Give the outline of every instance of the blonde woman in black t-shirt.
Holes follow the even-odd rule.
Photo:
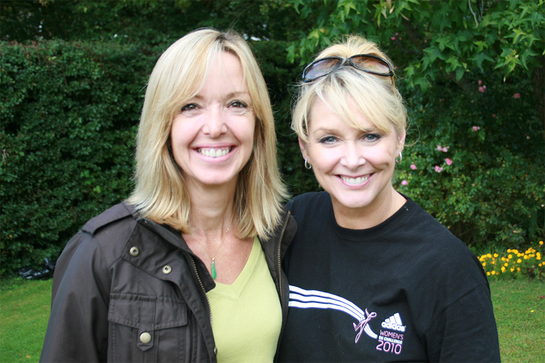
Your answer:
[[[290,285],[290,307],[279,355],[280,361],[334,362],[420,361],[490,362],[500,360],[498,339],[488,283],[480,263],[464,244],[414,202],[394,189],[392,179],[396,162],[401,160],[405,141],[407,113],[400,94],[395,86],[392,62],[371,42],[354,35],[344,42],[327,48],[304,70],[298,99],[294,111],[292,128],[296,131],[306,167],[312,170],[325,192],[304,194],[287,204],[298,223],[298,230],[284,261]]]

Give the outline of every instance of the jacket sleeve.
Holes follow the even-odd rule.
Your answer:
[[[106,362],[108,335],[108,312],[110,283],[107,265],[99,246],[90,234],[80,232],[69,241],[57,262],[53,284],[51,312],[40,361],[45,362]]]
[[[428,353],[428,357],[431,362],[501,362],[497,328],[494,316],[489,287],[485,284],[481,284],[451,304],[437,317],[429,330],[425,335]]]

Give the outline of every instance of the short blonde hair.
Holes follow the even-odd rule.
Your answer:
[[[318,98],[324,102],[346,122],[353,127],[360,128],[359,124],[350,110],[350,102],[354,105],[363,116],[381,132],[388,133],[393,129],[398,135],[405,131],[406,125],[407,112],[401,95],[395,86],[393,76],[389,77],[374,75],[358,70],[350,66],[344,66],[331,73],[313,81],[306,83],[301,82],[292,118],[292,128],[306,144],[308,140],[309,117],[312,105]],[[359,54],[370,54],[386,59],[389,63],[393,64],[390,60],[378,47],[375,43],[353,34],[341,43],[332,45],[320,53],[314,60],[326,57],[336,57],[347,58]]]
[[[130,199],[142,216],[159,223],[165,223],[185,233],[191,233],[189,221],[191,201],[185,184],[184,173],[176,163],[169,149],[169,141],[172,122],[181,105],[199,92],[207,77],[208,71],[221,52],[230,52],[238,57],[242,66],[244,80],[248,87],[255,119],[254,142],[252,154],[248,162],[239,174],[235,194],[235,215],[239,222],[236,235],[242,239],[257,235],[262,238],[269,236],[280,221],[281,203],[287,196],[287,191],[281,180],[277,165],[274,120],[267,88],[262,74],[253,54],[245,40],[235,32],[222,32],[212,29],[200,29],[186,35],[171,45],[159,58],[149,79],[137,137],[136,156],[135,188]]]

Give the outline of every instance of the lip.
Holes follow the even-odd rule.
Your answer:
[[[341,175],[337,175],[337,177],[341,182],[344,185],[352,188],[356,188],[361,187],[367,184],[368,184],[369,180],[371,180],[374,174],[375,173],[361,175],[357,176]]]

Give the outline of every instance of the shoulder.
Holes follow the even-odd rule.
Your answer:
[[[412,237],[436,243],[445,243],[449,244],[453,243],[460,246],[465,246],[465,244],[455,236],[444,226],[440,223],[432,216],[415,202],[408,198],[407,201],[400,211],[400,217],[399,221],[404,225],[404,230],[410,239]]]
[[[290,211],[297,219],[297,215],[301,215],[310,210],[313,210],[320,207],[324,207],[331,204],[331,198],[327,192],[309,192],[295,197],[288,202],[286,206]]]
[[[133,205],[132,205],[127,202],[123,202],[113,206],[87,222],[82,228],[82,232],[91,234],[92,235],[96,234],[103,228],[113,224],[120,223],[125,219],[125,223],[130,220],[136,221],[135,220],[136,213]]]
[[[487,280],[481,265],[477,258],[470,250],[465,243],[453,234],[444,226],[412,200],[408,199],[405,207],[409,213],[403,222],[403,227],[399,232],[406,244],[407,252],[413,257],[415,265],[422,271],[427,271],[431,274],[442,279],[458,279],[466,283],[460,284],[468,288],[472,284],[487,284]]]
[[[125,202],[113,206],[87,222],[75,236],[66,245],[61,257],[66,258],[75,254],[79,251],[84,251],[88,256],[99,254],[108,261],[107,265],[114,261],[120,254],[122,249],[132,233],[137,223],[134,208],[129,204]]]

